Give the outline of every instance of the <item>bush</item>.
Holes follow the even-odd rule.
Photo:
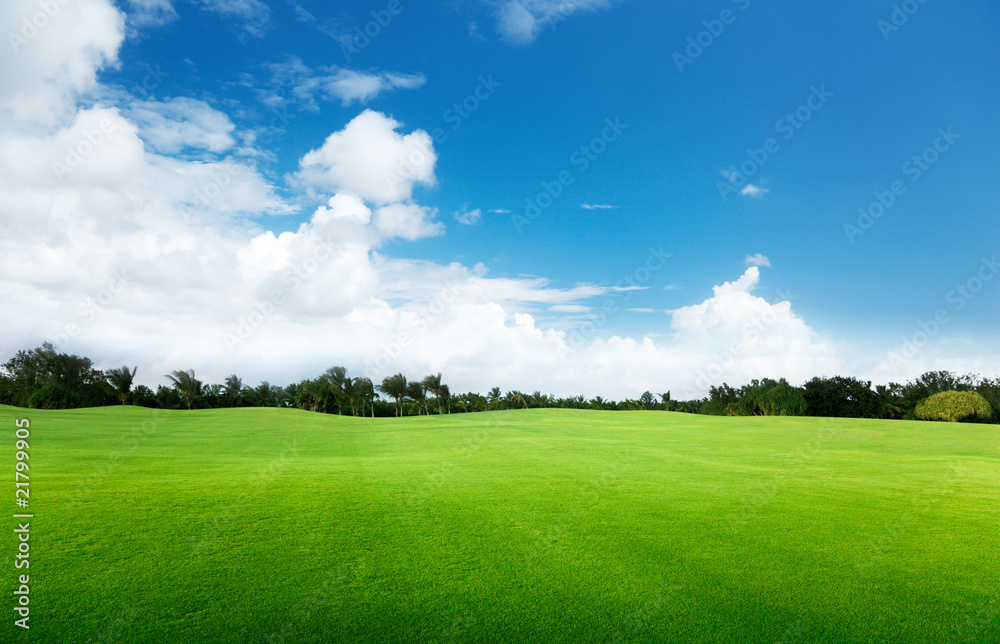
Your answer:
[[[33,394],[29,400],[29,407],[40,409],[71,409],[81,407],[81,398],[79,394],[58,383],[53,383],[45,386]]]
[[[953,422],[962,421],[991,421],[993,411],[990,405],[983,396],[974,391],[945,391],[933,395],[919,402],[916,407],[915,412],[916,417],[921,420],[941,420]]]

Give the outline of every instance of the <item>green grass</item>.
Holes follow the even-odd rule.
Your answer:
[[[51,412],[0,407],[1,466],[13,514],[14,418],[31,419],[31,633],[14,628],[14,518],[0,539],[4,642],[539,642],[1000,642],[1000,428],[991,425],[792,418],[713,418],[658,412],[590,412],[539,410],[399,419],[353,419],[274,409],[156,412],[131,407]]]

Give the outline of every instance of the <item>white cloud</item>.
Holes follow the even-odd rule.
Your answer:
[[[581,208],[589,210],[600,210],[617,209],[618,207],[613,205],[601,204],[595,204],[583,203],[579,205]]]
[[[405,89],[411,89],[419,87],[425,84],[426,80],[422,74],[385,73],[375,74],[346,69],[338,69],[335,73],[319,78],[319,86],[326,95],[339,98],[345,107],[355,102],[365,102],[388,90],[400,88]]]
[[[386,236],[413,240],[440,235],[444,233],[444,225],[433,221],[436,215],[436,210],[408,203],[395,203],[380,208],[376,211],[374,220],[376,228]]]
[[[268,6],[259,0],[194,0],[206,11],[214,13],[223,19],[239,21],[243,30],[252,36],[261,37],[266,33],[270,22],[270,10]]]
[[[73,118],[76,99],[96,87],[96,72],[103,66],[117,63],[117,49],[123,40],[124,16],[105,0],[75,0],[69,3],[55,3],[51,18],[41,9],[35,0],[7,0],[0,4],[0,30],[5,36],[7,50],[4,61],[0,66],[0,120],[6,118],[28,123],[53,124]]]
[[[543,28],[554,25],[575,13],[583,11],[591,11],[609,7],[612,3],[608,0],[503,0],[496,11],[498,33],[511,44],[524,45],[533,42],[538,36]]]
[[[749,266],[762,266],[771,267],[769,260],[766,256],[760,253],[757,253],[753,255],[747,255],[745,258],[744,263]]]
[[[415,185],[433,185],[436,154],[426,132],[399,133],[400,123],[380,113],[365,111],[304,157],[290,183],[323,194],[323,203],[297,229],[279,232],[264,229],[253,216],[292,212],[275,187],[251,165],[233,160],[174,158],[163,152],[195,148],[215,156],[231,148],[228,116],[200,102],[141,103],[119,109],[74,103],[84,92],[96,89],[96,69],[115,60],[123,26],[120,15],[104,2],[76,0],[62,8],[85,7],[94,11],[81,19],[89,32],[67,31],[65,43],[51,42],[53,61],[26,58],[34,77],[3,67],[0,130],[0,310],[18,312],[4,320],[0,358],[53,339],[64,350],[93,357],[99,366],[138,365],[140,382],[155,386],[169,370],[194,368],[201,378],[216,382],[236,371],[248,382],[288,383],[316,375],[336,363],[376,378],[400,371],[413,378],[441,370],[454,391],[501,388],[618,397],[671,389],[677,398],[704,394],[709,385],[769,375],[799,381],[817,373],[836,373],[840,354],[784,302],[771,303],[753,293],[760,288],[760,270],[754,265],[736,280],[717,286],[708,297],[648,320],[650,334],[631,338],[613,334],[614,313],[600,317],[608,301],[625,311],[635,290],[586,283],[561,288],[542,277],[489,277],[487,267],[392,258],[382,253],[389,240],[413,240],[444,232],[435,210],[412,202]],[[4,4],[0,15],[16,18],[29,3]]]
[[[475,225],[480,221],[482,213],[481,209],[477,208],[472,210],[465,209],[455,213],[455,218],[460,224],[467,225]]]
[[[435,184],[434,169],[437,158],[430,135],[420,129],[405,135],[395,132],[402,124],[380,113],[367,110],[347,124],[343,129],[330,135],[321,147],[306,154],[300,161],[300,169],[290,178],[294,185],[329,194],[341,191],[351,191],[366,201],[381,205],[410,199],[414,187],[419,184],[430,186]]]
[[[129,111],[129,116],[139,127],[140,136],[152,150],[165,154],[177,154],[189,148],[218,153],[228,150],[236,143],[232,135],[235,127],[227,115],[214,109],[203,101],[182,97],[177,97],[164,102],[147,101],[133,103]]]
[[[130,25],[139,28],[159,27],[170,23],[177,19],[178,15],[171,0],[128,0],[127,20]]]
[[[761,198],[770,191],[769,190],[753,184],[748,184],[740,190],[740,195],[749,196],[755,198]]]
[[[408,74],[393,72],[362,71],[335,66],[323,67],[314,70],[297,57],[291,56],[284,62],[264,65],[272,74],[271,83],[278,88],[289,88],[296,100],[307,110],[318,111],[317,96],[326,100],[336,100],[346,107],[354,103],[365,103],[386,92],[396,89],[415,89],[426,84],[426,78],[422,73]],[[257,90],[261,100],[266,104],[283,101],[273,88],[272,90]]]
[[[503,214],[510,214],[511,212],[510,210],[500,208],[502,209],[490,209],[489,211],[490,213]]]

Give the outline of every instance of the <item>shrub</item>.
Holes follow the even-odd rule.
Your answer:
[[[962,421],[990,421],[993,411],[990,405],[983,396],[974,391],[945,391],[933,395],[919,402],[916,407],[915,414],[918,419],[925,420],[941,420],[953,422]]]
[[[81,407],[81,397],[77,393],[58,383],[51,383],[43,387],[32,395],[29,400],[29,407],[40,409],[71,409]]]

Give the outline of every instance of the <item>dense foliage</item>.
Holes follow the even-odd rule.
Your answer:
[[[716,415],[745,416],[813,416],[896,419],[948,418],[958,399],[946,398],[927,400],[943,392],[976,392],[975,412],[955,419],[1000,422],[1000,378],[989,379],[943,371],[931,371],[906,384],[876,385],[847,376],[817,377],[798,387],[784,379],[758,378],[736,389],[725,383],[710,388],[709,397],[697,400],[673,400],[670,393],[643,392],[638,398],[616,401],[597,396],[589,399],[583,396],[557,397],[537,391],[529,393],[495,387],[484,395],[476,392],[452,393],[439,372],[414,381],[399,373],[375,382],[366,377],[352,377],[344,366],[331,367],[318,377],[283,387],[265,381],[254,387],[245,385],[235,373],[219,384],[204,383],[192,370],[178,370],[164,376],[170,385],[159,384],[155,392],[143,384],[132,386],[137,369],[124,366],[103,371],[95,368],[89,358],[59,353],[50,343],[29,351],[20,351],[0,368],[0,403],[34,408],[57,409],[122,404],[164,408],[295,407],[317,412],[357,416],[401,416],[475,412],[528,408],[559,408],[609,410],[663,410]]]
[[[944,391],[933,395],[918,403],[915,410],[916,418],[923,420],[938,420],[954,422],[967,420],[988,421],[992,418],[993,410],[990,405],[982,395],[975,391]]]

